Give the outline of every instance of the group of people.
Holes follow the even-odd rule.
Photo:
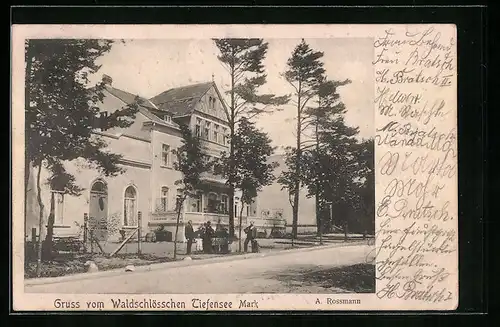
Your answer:
[[[203,253],[213,253],[214,251],[221,252],[229,251],[229,234],[226,228],[222,226],[220,220],[216,226],[216,230],[213,229],[210,221],[205,222],[195,233],[191,219],[185,227],[185,236],[187,240],[187,249],[186,253],[187,255],[191,254],[192,245],[198,237],[202,240]],[[244,251],[247,252],[249,243],[251,243],[252,248],[252,252],[257,252],[258,244],[256,244],[257,230],[255,227],[253,221],[244,230],[246,237],[244,244]],[[214,240],[216,240],[216,244],[214,246]]]

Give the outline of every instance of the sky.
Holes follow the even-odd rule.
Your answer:
[[[115,42],[110,52],[96,60],[102,67],[91,79],[91,83],[98,82],[104,73],[112,77],[114,87],[131,93],[150,98],[170,88],[214,80],[221,93],[229,89],[229,74],[217,58],[218,50],[211,39],[137,40],[125,40],[125,43]],[[359,136],[364,138],[373,137],[374,131],[374,75],[372,66],[373,54],[373,40],[369,38],[323,38],[305,40],[313,50],[324,52],[323,62],[329,79],[338,80],[350,79],[352,83],[339,88],[340,99],[347,107],[346,120],[347,124],[359,127]],[[264,39],[270,44],[264,63],[267,75],[267,84],[259,88],[261,92],[279,95],[292,94],[292,88],[281,75],[286,69],[286,63],[296,45],[300,43],[301,39]],[[269,134],[275,146],[282,147],[294,144],[295,137],[294,133],[295,123],[293,119],[296,112],[291,103],[282,107],[283,111],[262,115],[257,120],[257,126]]]

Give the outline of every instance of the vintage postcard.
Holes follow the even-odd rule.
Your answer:
[[[455,25],[425,24],[419,25],[18,25],[12,26],[13,274],[13,310],[102,311],[129,310],[155,311],[308,310],[454,310],[458,305],[457,74],[457,42]]]

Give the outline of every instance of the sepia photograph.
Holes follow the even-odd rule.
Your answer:
[[[26,293],[152,294],[321,293],[375,293],[375,242],[374,101],[375,85],[373,37],[331,38],[253,38],[119,39],[62,38],[25,39],[25,58],[24,276]]]
[[[161,310],[177,311],[356,310],[455,310],[459,300],[457,98],[457,28],[449,24],[237,25],[102,25],[14,25],[12,37],[12,273],[13,305],[16,310],[82,311]]]

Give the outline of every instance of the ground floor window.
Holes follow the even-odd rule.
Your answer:
[[[196,195],[191,195],[188,200],[189,204],[189,208],[187,210],[191,212],[203,212],[202,201],[202,194],[201,192],[197,192]]]
[[[182,189],[177,189],[176,192],[176,197],[175,201],[176,205],[176,211],[179,211],[179,209],[182,213],[184,205],[184,204],[180,202],[184,196],[183,191]]]
[[[168,209],[168,201],[169,191],[168,187],[162,187],[161,190],[160,205],[160,209],[162,212],[166,212]]]
[[[52,190],[51,193],[54,199],[54,225],[63,225],[64,219],[63,220],[64,208],[64,193],[59,191],[56,191]]]
[[[221,196],[220,210],[222,214],[228,214],[228,196],[224,194]]]
[[[208,195],[207,212],[210,213],[217,213],[219,205],[219,201],[217,199],[217,194],[215,193],[209,193]]]
[[[137,192],[133,186],[129,186],[125,191],[124,202],[124,226],[137,226]]]

